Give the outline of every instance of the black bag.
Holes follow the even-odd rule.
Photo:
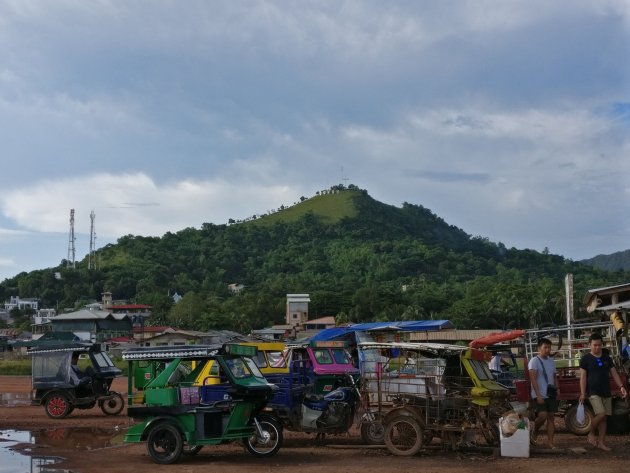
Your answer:
[[[557,397],[557,388],[554,384],[549,384],[549,380],[545,369],[544,364],[541,359],[537,356],[539,362],[541,366],[543,374],[545,381],[547,384],[547,398],[550,399],[556,399]]]

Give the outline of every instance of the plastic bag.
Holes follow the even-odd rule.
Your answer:
[[[580,426],[581,426],[585,425],[586,421],[585,411],[583,403],[579,403],[576,414],[576,423]]]

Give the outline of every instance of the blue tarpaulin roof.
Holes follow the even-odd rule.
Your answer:
[[[402,331],[407,332],[430,331],[438,331],[444,329],[453,329],[454,325],[449,320],[429,320],[427,321],[410,321],[376,322],[355,324],[347,327],[338,327],[325,329],[309,339],[312,340],[332,340],[343,336],[349,333],[359,331]]]

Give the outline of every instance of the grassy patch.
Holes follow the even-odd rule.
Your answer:
[[[354,217],[358,214],[353,200],[359,192],[346,190],[342,191],[337,194],[328,194],[315,196],[293,206],[274,213],[270,215],[269,214],[247,223],[259,225],[271,225],[275,223],[283,223],[296,221],[308,213],[311,213],[317,217],[321,218],[324,223],[333,224],[346,217]]]
[[[31,362],[30,358],[28,359],[2,360],[0,360],[0,375],[31,375]]]

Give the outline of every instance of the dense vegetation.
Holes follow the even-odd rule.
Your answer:
[[[610,273],[551,254],[505,247],[481,237],[473,237],[444,221],[422,206],[405,203],[400,208],[377,202],[364,191],[352,186],[310,198],[274,214],[231,225],[203,224],[200,229],[188,228],[159,238],[128,235],[98,251],[99,270],[88,270],[86,260],[75,269],[66,269],[63,260],[59,267],[20,274],[0,284],[0,299],[15,295],[41,298],[44,307],[74,308],[89,300],[99,299],[103,291],[111,291],[115,298],[153,305],[152,324],[166,323],[194,329],[228,328],[244,332],[284,321],[286,293],[310,293],[310,318],[334,314],[340,321],[409,320],[447,318],[460,327],[526,327],[549,322],[561,322],[564,317],[564,275],[574,273],[577,308],[586,289],[630,281],[629,273]],[[246,285],[239,295],[227,291],[230,283]],[[184,299],[173,305],[172,296],[177,291]]]

